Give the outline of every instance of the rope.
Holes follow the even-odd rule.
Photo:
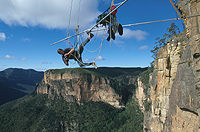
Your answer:
[[[86,31],[92,31],[92,29],[93,29],[99,24],[106,18],[119,8],[129,0],[124,0],[124,2],[123,2],[117,7],[112,11],[109,13],[97,23],[91,28],[88,30]]]
[[[98,32],[97,30],[94,40],[96,40],[98,33]]]
[[[172,19],[168,19],[155,21],[146,22],[138,23],[133,24],[123,25],[123,27],[133,26],[138,25],[148,24],[153,23],[163,22],[177,20],[189,18],[196,17],[200,16],[200,14],[197,15],[194,15],[186,17],[176,18]]]
[[[92,29],[93,29],[101,22],[106,18],[113,12],[119,8],[129,0],[124,0],[124,2],[120,3],[120,5],[113,10],[113,11],[108,14],[102,19],[91,28],[86,30],[79,33],[65,38],[61,40],[51,44],[52,45],[54,45],[58,43],[68,39],[72,37],[76,36],[85,32],[92,31]]]
[[[77,24],[78,26],[79,20],[80,8],[81,0],[79,0],[79,6],[78,15]]]
[[[105,35],[105,30],[102,38],[102,41],[100,47],[98,49],[100,48],[99,53],[97,57],[94,62],[95,62],[95,64],[98,59],[100,55],[103,43]],[[76,60],[84,66],[89,66],[87,65],[86,65],[82,62],[74,55],[72,53],[72,56],[74,56]],[[84,48],[85,48],[85,47],[84,46]]]
[[[181,19],[182,16],[181,15],[172,1],[173,0],[170,0],[171,3],[174,8],[178,14]]]
[[[189,18],[196,17],[200,16],[200,14],[196,15],[194,15],[186,17],[183,17],[183,19]]]
[[[73,0],[71,0],[71,4],[70,11],[69,20],[68,31],[67,36],[69,36],[69,30],[71,19],[71,14],[72,10]]]
[[[89,50],[84,47],[88,52],[95,52],[101,48],[102,47],[102,43],[104,42],[102,42],[99,47],[95,50],[93,51]],[[105,35],[105,31],[104,29],[103,35],[103,39],[104,39]],[[102,40],[102,41],[103,41],[104,40]]]
[[[88,52],[95,52],[100,49],[101,45],[96,49],[97,50],[92,51],[85,48]]]
[[[110,36],[110,48],[111,46],[112,38],[111,40],[112,35],[111,34],[112,26],[110,24],[110,34],[109,32]],[[111,11],[112,7],[114,4],[114,0],[112,0],[112,2],[110,8],[110,13]],[[112,19],[111,16],[113,15],[110,15],[110,21],[112,24],[111,19]]]
[[[67,42],[71,45],[72,48],[74,48],[74,47],[69,40],[68,38]]]
[[[113,4],[116,6],[122,4],[120,3],[116,3],[118,4]]]
[[[195,15],[184,17],[179,18],[169,19],[154,21],[144,22],[131,24],[123,25],[122,26],[122,27],[126,27],[139,25],[148,24],[162,22],[170,21],[184,19],[195,17],[196,17],[200,16],[200,14],[196,15]],[[78,34],[75,34],[71,36],[65,38],[56,42],[51,44],[52,45],[54,45],[58,43],[73,37],[83,33],[88,32],[88,30],[84,30],[86,31],[79,32]],[[105,30],[107,30],[107,28],[103,28],[101,29],[91,30],[91,32]]]
[[[99,57],[101,52],[104,39],[105,35],[105,31],[104,31],[101,44],[100,47],[101,47],[98,55],[95,61],[96,62],[97,61]]]
[[[80,47],[79,46],[80,35],[81,34],[77,35],[77,39],[76,47]],[[79,33],[77,29],[76,32],[78,34]],[[78,25],[77,24],[77,26],[78,26]]]
[[[78,13],[77,24],[77,28],[75,30],[77,34],[79,33],[78,29],[79,31],[79,20],[80,8],[81,0],[79,0],[79,8]],[[77,40],[76,47],[80,47],[79,46],[80,35],[77,35]]]
[[[155,23],[169,21],[182,19],[180,18],[176,18],[172,19],[168,19],[164,20],[153,21],[147,22],[137,23],[133,24],[123,25],[123,27],[133,26],[146,24]]]

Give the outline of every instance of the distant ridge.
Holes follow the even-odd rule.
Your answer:
[[[122,75],[129,74],[129,75],[132,74],[136,74],[140,72],[142,72],[148,69],[148,67],[143,68],[139,67],[100,67],[97,69],[91,68],[87,68],[87,70],[102,74],[103,75],[109,76],[112,77],[117,77]]]
[[[1,105],[7,102],[17,99],[34,91],[36,84],[37,83],[41,82],[44,72],[39,72],[32,69],[27,69],[13,68],[9,68],[2,71],[0,71],[0,105]]]

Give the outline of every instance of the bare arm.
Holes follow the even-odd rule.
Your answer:
[[[68,56],[68,58],[70,58],[72,52],[73,53],[76,50],[73,48],[68,53],[64,54],[64,56]],[[68,62],[69,60],[64,59],[64,63],[68,66],[69,64]],[[69,55],[69,56],[68,56]]]
[[[68,60],[65,60],[64,58],[64,63],[68,66],[69,65]]]
[[[65,56],[69,55],[75,51],[75,49],[73,47],[69,52],[64,55]]]

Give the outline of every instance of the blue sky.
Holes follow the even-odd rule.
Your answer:
[[[34,69],[40,71],[44,71],[48,69],[57,69],[66,68],[65,64],[62,62],[61,57],[57,52],[57,48],[63,48],[70,47],[67,43],[67,41],[62,42],[55,45],[50,45],[53,43],[66,37],[67,37],[68,27],[70,35],[74,35],[76,26],[78,23],[80,27],[79,31],[83,31],[92,27],[95,23],[99,14],[106,10],[110,5],[112,0],[81,0],[79,12],[79,0],[73,0],[71,15],[71,19],[69,19],[70,14],[71,0],[0,0],[0,10],[1,8],[0,17],[0,70],[12,67],[15,68]],[[106,37],[107,39],[108,34],[102,32],[104,31],[94,32],[95,36],[87,45],[82,55],[84,62],[93,61],[99,56],[99,50],[95,52],[89,52],[94,51],[102,44],[103,33],[105,35],[99,58],[96,63],[100,67],[147,67],[153,59],[150,50],[152,50],[157,37],[161,37],[165,33],[167,28],[173,22],[182,29],[182,19],[173,21],[134,26],[125,27],[123,36],[116,35],[116,41],[107,42]],[[171,4],[168,0],[130,0],[117,10],[117,21],[123,25],[144,22],[176,18],[177,16],[176,12]],[[79,67],[73,59],[70,63],[69,68]],[[81,42],[87,37],[87,34],[81,34]],[[76,39],[73,38],[69,40],[73,45]],[[115,0],[115,4],[124,1],[122,0]]]

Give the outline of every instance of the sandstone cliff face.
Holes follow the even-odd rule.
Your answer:
[[[186,27],[186,32],[180,34],[173,37],[168,41],[167,45],[160,49],[156,58],[155,63],[154,71],[151,75],[150,80],[150,85],[151,91],[150,96],[152,103],[150,114],[143,114],[147,117],[144,117],[144,131],[159,132],[164,131],[175,132],[173,131],[195,132],[199,132],[199,122],[200,106],[199,104],[200,98],[200,49],[200,16],[184,19]],[[191,16],[200,14],[200,0],[178,0],[178,6],[184,16]]]
[[[66,101],[71,102],[76,102],[80,104],[89,101],[102,101],[114,106],[118,108],[122,107],[120,103],[121,99],[119,95],[115,93],[114,89],[110,86],[110,82],[108,79],[91,74],[87,73],[74,73],[70,70],[67,70],[63,73],[54,73],[54,70],[49,70],[44,73],[44,77],[42,82],[37,86],[36,91],[37,94],[41,93],[42,94],[48,94],[48,97],[52,99],[59,98],[64,98]]]
[[[143,103],[146,98],[146,96],[144,92],[144,89],[146,89],[146,87],[142,82],[139,77],[137,80],[138,86],[136,90],[136,97],[138,101],[140,107],[144,114],[145,107],[144,109],[144,104]]]
[[[148,122],[144,121],[144,129],[146,129],[150,131],[154,131],[158,132],[159,131],[163,131],[165,126],[167,117],[167,113],[169,109],[169,100],[171,92],[171,89],[174,82],[175,76],[176,78],[177,67],[179,63],[180,57],[185,48],[186,44],[186,37],[184,33],[178,35],[171,38],[165,46],[158,51],[158,53],[157,57],[155,61],[154,71],[150,76],[150,94],[151,104],[152,102],[151,110],[148,114],[146,113],[145,115],[150,117],[146,117],[144,118],[149,120]]]
[[[192,131],[196,132],[200,131],[199,128],[199,120],[200,108],[199,110],[200,105],[199,104],[200,98],[199,94],[200,90],[200,38],[200,17],[193,17],[184,20],[187,30],[187,34],[189,38],[187,42],[187,46],[179,62],[178,68],[177,69],[177,73],[176,77],[172,86],[171,95],[169,102],[169,108],[166,128],[165,131],[186,131],[190,132]],[[178,5],[180,9],[185,16],[190,16],[199,15],[200,13],[200,0],[179,0]]]

